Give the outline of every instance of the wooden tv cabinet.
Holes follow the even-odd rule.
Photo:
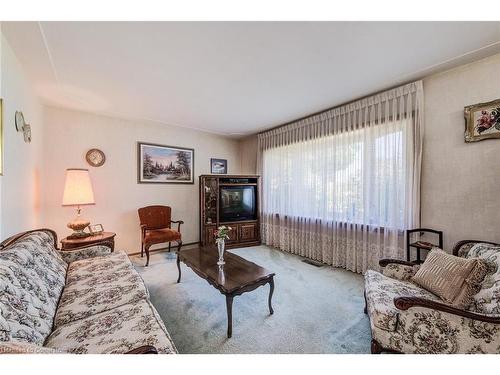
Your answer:
[[[234,248],[260,245],[261,241],[260,235],[259,202],[259,176],[253,175],[199,175],[200,201],[200,244],[202,247],[215,246],[214,232],[218,226],[225,225],[230,226],[233,230],[229,233],[230,239],[226,240],[226,248]],[[219,217],[220,211],[219,203],[221,186],[255,186],[256,195],[255,199],[256,213],[255,219],[250,220],[228,221],[221,221]]]

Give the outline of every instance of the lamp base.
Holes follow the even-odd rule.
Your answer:
[[[89,221],[81,219],[79,213],[80,215],[79,209],[78,212],[77,216],[73,221],[68,223],[67,227],[73,230],[73,233],[67,238],[73,239],[82,238],[90,236],[90,234],[83,231],[90,223]]]

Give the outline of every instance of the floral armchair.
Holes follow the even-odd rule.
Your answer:
[[[459,309],[442,301],[439,297],[413,283],[411,279],[418,269],[419,265],[401,260],[383,259],[379,263],[382,268],[382,273],[370,270],[365,275],[365,313],[369,315],[372,334],[371,353],[392,352],[411,353],[500,353],[500,244],[474,240],[466,240],[458,242],[453,249],[454,255],[466,258],[478,257],[484,260],[488,268],[488,272],[483,282],[481,290],[475,295],[473,303],[466,309]]]

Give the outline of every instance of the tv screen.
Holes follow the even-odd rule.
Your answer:
[[[250,220],[256,219],[256,211],[255,186],[221,186],[220,191],[220,200],[219,220],[222,222],[227,221]]]

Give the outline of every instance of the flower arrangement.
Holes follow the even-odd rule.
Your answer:
[[[225,239],[229,239],[229,235],[228,234],[232,229],[231,227],[223,225],[214,230],[214,236],[216,240],[216,243],[219,243],[225,241]]]

